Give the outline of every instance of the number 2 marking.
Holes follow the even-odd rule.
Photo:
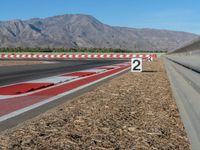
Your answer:
[[[131,63],[131,72],[142,72],[142,58],[132,58]]]
[[[134,59],[133,64],[136,64],[134,68],[132,69],[135,70],[140,70],[140,68],[138,68],[140,65],[140,61],[139,60],[135,60]]]

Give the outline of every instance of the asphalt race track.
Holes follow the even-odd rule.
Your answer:
[[[96,67],[110,65],[118,63],[125,62],[125,60],[67,60],[63,61],[52,61],[57,63],[44,64],[36,65],[38,64],[33,65],[21,66],[10,66],[0,67],[0,86],[15,83],[25,81],[42,78],[45,77],[53,76],[59,74],[81,70]]]
[[[63,74],[67,74],[71,78],[72,74],[69,72],[75,72],[76,75],[80,74],[88,73],[87,70],[92,72],[102,70],[103,72],[98,73],[77,79],[71,82],[59,84],[52,88],[44,90],[39,90],[35,92],[34,91],[27,95],[22,93],[22,96],[15,94],[14,95],[10,94],[9,98],[4,99],[0,99],[1,106],[0,117],[0,131],[3,131],[7,129],[11,128],[24,121],[34,117],[52,108],[72,99],[74,97],[82,94],[88,91],[97,86],[111,77],[121,73],[129,67],[127,65],[123,66],[123,63],[127,62],[127,60],[70,60],[66,61],[59,61],[55,63],[44,64],[34,65],[20,66],[0,67],[0,89],[1,87],[0,95],[5,92],[12,92],[11,88],[7,88],[10,90],[3,90],[5,86],[12,84],[16,85],[21,82],[31,84],[27,82],[34,81],[40,81],[41,78],[46,79],[49,77],[55,76],[54,79],[68,78],[59,75]],[[14,114],[18,113],[18,108],[20,110],[26,109],[34,105],[45,101],[49,101],[46,103],[38,106],[25,111],[21,111],[18,115],[12,117],[12,110]],[[4,112],[6,117],[6,111],[11,113],[11,114],[8,114],[10,118],[3,120],[4,116],[2,116]],[[60,97],[64,91],[65,92],[68,87],[69,94]],[[110,69],[103,67],[101,66],[110,66]],[[76,89],[74,92],[70,92],[70,91],[70,90]],[[81,84],[83,88],[78,89]],[[81,70],[85,70],[86,72],[81,72]],[[19,87],[19,91],[22,88],[24,87]],[[52,98],[57,100],[51,101]],[[32,84],[38,84],[37,82]],[[100,80],[97,82],[95,81]],[[114,66],[114,68],[111,67]]]

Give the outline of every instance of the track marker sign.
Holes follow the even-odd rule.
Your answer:
[[[132,58],[131,61],[131,72],[142,72],[142,58]]]

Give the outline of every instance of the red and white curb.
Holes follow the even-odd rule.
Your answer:
[[[101,81],[118,74],[130,68],[130,63],[115,64],[117,65],[99,67],[75,72],[63,74],[62,75],[45,78],[10,85],[4,86],[0,86],[0,122],[4,121],[8,119],[16,116],[33,109],[48,103],[62,97],[72,93],[89,86]]]
[[[82,59],[98,59],[104,58],[123,59],[127,58],[128,59],[136,57],[137,58],[157,58],[157,55],[155,54],[0,54],[0,59]]]

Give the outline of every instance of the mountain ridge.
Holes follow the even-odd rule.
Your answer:
[[[172,50],[178,47],[199,37],[198,35],[191,33],[176,31],[165,30],[144,28],[140,29],[127,27],[111,26],[103,23],[98,20],[92,16],[88,15],[74,14],[67,14],[44,18],[34,18],[27,20],[21,20],[17,19],[8,21],[0,21],[0,47],[42,47],[40,48],[48,47],[52,47],[56,48],[60,47],[73,48],[80,47],[111,48],[133,50]]]

